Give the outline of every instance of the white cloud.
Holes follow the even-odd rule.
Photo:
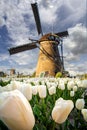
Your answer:
[[[13,0],[8,0],[8,2],[4,0],[3,0],[0,5],[1,12],[0,13],[0,25],[6,25],[9,35],[14,41],[15,42],[16,42],[15,44],[21,40],[19,39],[24,40],[25,38],[25,42],[26,42],[29,36],[30,31],[26,24],[24,20],[24,16],[25,14],[29,14],[30,17],[31,15],[30,2],[21,0],[21,1],[19,0],[19,2],[18,4],[18,0],[12,1]],[[6,18],[6,22],[3,17],[5,16]]]
[[[9,56],[5,54],[0,54],[0,62],[3,61],[10,59],[9,58]]]
[[[8,71],[8,67],[6,66],[4,66],[0,65],[0,71],[7,72]]]
[[[87,73],[87,66],[86,68],[87,64],[87,61],[81,62],[83,63],[79,62],[74,62],[70,63],[65,61],[65,65],[67,72],[68,70],[71,75],[74,74],[72,75],[81,74]]]
[[[54,23],[57,17],[56,13],[54,12],[56,11],[54,7],[51,9],[52,8],[48,9],[50,8],[47,9],[43,7],[42,8],[40,12],[41,19],[42,23],[44,23],[50,25],[51,24],[52,25],[53,21]],[[44,16],[44,17],[43,18],[43,16]]]
[[[65,60],[68,62],[73,61],[76,62],[74,61],[79,60],[79,57],[74,55],[74,54],[70,52],[65,55]]]
[[[36,1],[36,0],[32,1],[24,0],[13,0],[15,1],[10,0],[6,1],[7,0],[3,0],[0,5],[0,10],[1,8],[0,17],[1,25],[5,24],[8,30],[10,36],[14,41],[16,45],[19,41],[19,45],[20,43],[21,45],[20,40],[25,40],[25,43],[29,37],[30,36],[37,35],[36,30],[36,28],[33,14],[30,3]],[[51,28],[53,25],[57,27],[58,28],[60,28],[56,26],[64,26],[68,24],[70,22],[74,20],[74,22],[76,21],[83,16],[84,16],[85,10],[85,2],[81,2],[81,0],[80,1],[76,0],[72,1],[66,0],[66,2],[62,0],[47,0],[45,1],[37,0],[38,4],[39,8],[39,12],[41,17],[42,26],[49,29],[51,25]],[[27,23],[25,21],[24,15],[26,15],[28,16]],[[3,16],[5,16],[7,17],[6,22],[3,18]],[[53,7],[51,8],[48,6],[53,5]],[[31,27],[29,26],[33,26],[33,28],[31,31]],[[60,17],[63,17],[61,21]],[[60,11],[64,11],[62,12],[64,13],[60,12]],[[79,7],[78,5],[79,2]],[[63,18],[66,17],[65,19]],[[61,8],[62,10],[60,10]],[[57,24],[56,22],[57,20]],[[49,28],[47,27],[49,26]],[[66,13],[67,12],[69,13]]]
[[[78,23],[80,22],[85,24],[86,26],[86,15],[87,17],[86,8],[86,0],[84,0],[84,2],[81,1],[83,0],[65,0],[67,1],[62,1],[61,5],[57,10],[57,18],[55,30],[56,28],[65,29],[66,29],[70,27],[70,26],[74,26]],[[58,26],[60,27],[57,27]]]
[[[19,67],[20,68],[16,68],[16,73],[19,72],[19,73],[28,74],[33,74],[35,72],[36,68],[37,67],[33,68],[35,67],[31,68],[33,69]]]
[[[12,65],[16,65],[14,67],[18,66],[22,66],[20,67],[25,66],[26,68],[26,66],[32,69],[34,66],[35,68],[38,58],[38,49],[34,49],[34,50],[29,51],[31,50],[27,51],[26,51],[16,54],[17,55],[12,55],[10,59],[10,64]]]
[[[5,24],[4,19],[0,19],[0,26],[3,26]]]
[[[86,61],[87,53],[87,37],[86,32],[87,34],[86,29],[87,31],[86,27],[85,27],[81,24],[77,24],[77,25],[73,27],[68,29],[69,35],[65,40],[64,38],[64,50],[66,58],[65,59],[65,67],[68,71],[72,72],[70,71],[73,71],[73,73],[86,73],[87,71],[87,66],[86,68],[87,64],[87,59]]]
[[[71,52],[73,55],[80,55],[86,53],[87,53],[87,33],[86,35],[87,31],[86,33],[87,28],[81,25],[82,24],[77,24],[76,26],[69,29],[68,28],[69,34],[69,38],[68,36],[64,43],[65,45],[65,49],[66,47],[67,51]]]

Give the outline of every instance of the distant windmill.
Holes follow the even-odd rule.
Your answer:
[[[40,34],[43,36],[38,40],[34,40],[30,39],[31,41],[31,43],[25,44],[20,46],[14,47],[9,49],[9,51],[11,55],[17,53],[27,50],[36,49],[34,48],[39,48],[40,50],[39,54],[38,61],[36,69],[36,76],[38,76],[43,72],[44,72],[49,76],[56,76],[54,75],[58,72],[63,72],[64,70],[63,52],[63,45],[62,43],[63,39],[61,38],[68,36],[68,32],[67,31],[56,33],[50,33],[43,35],[41,24],[39,15],[37,3],[35,3],[31,4],[31,5],[33,12],[35,20],[38,33],[39,34]],[[61,55],[60,57],[58,46],[59,44],[61,47]]]
[[[15,73],[15,69],[8,69],[6,70],[10,70],[10,75],[14,75]]]

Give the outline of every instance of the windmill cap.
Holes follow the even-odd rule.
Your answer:
[[[39,41],[41,42],[44,41],[55,41],[59,43],[60,39],[60,37],[58,35],[50,33],[43,35],[40,39]]]

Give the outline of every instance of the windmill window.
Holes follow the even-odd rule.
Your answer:
[[[48,38],[48,40],[50,40],[55,41],[55,37],[52,35],[51,34]]]
[[[55,41],[58,43],[60,42],[60,38],[56,36],[50,35],[48,38],[48,40]]]

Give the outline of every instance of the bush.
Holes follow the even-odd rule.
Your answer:
[[[55,78],[61,78],[62,77],[62,73],[61,72],[57,72]]]

